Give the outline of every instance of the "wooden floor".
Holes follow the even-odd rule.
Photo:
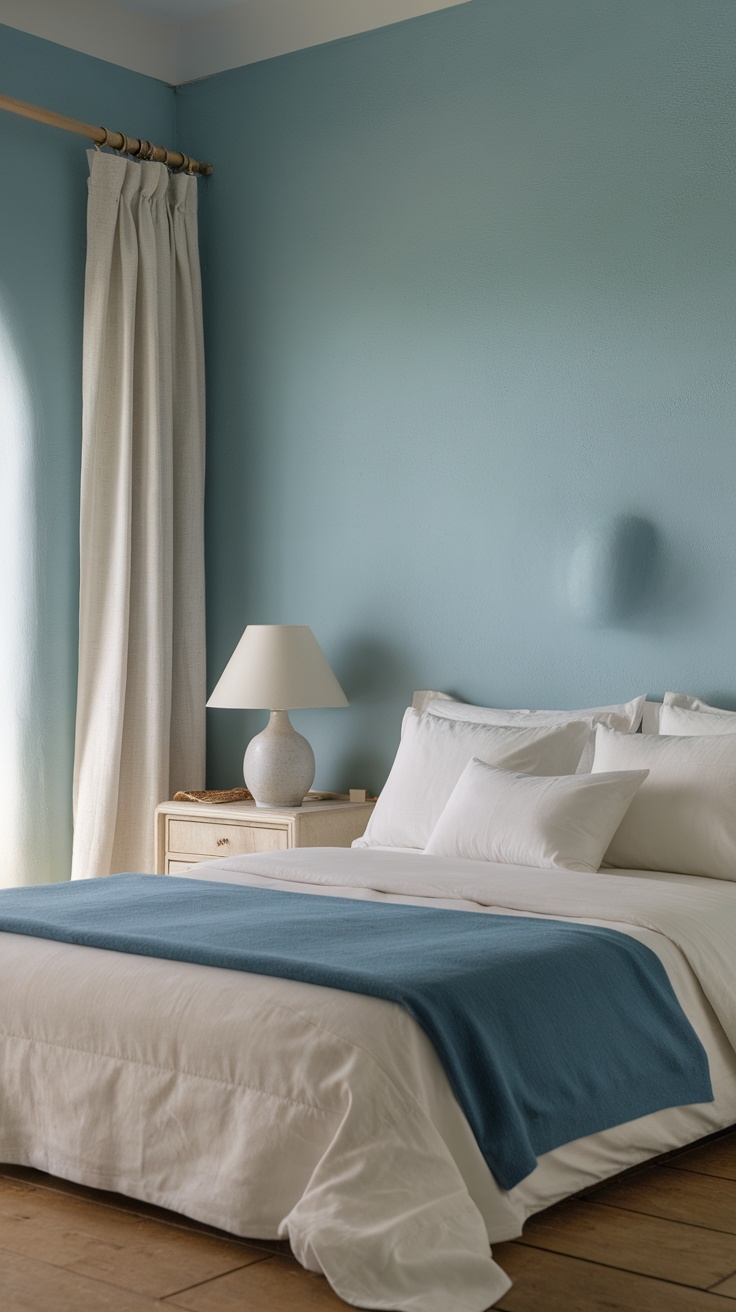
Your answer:
[[[319,1277],[301,1270],[281,1244],[244,1243],[155,1208],[68,1184],[29,1169],[0,1166],[0,1308],[5,1312],[171,1312],[336,1312],[347,1307]],[[736,1132],[732,1132],[547,1211],[528,1223],[522,1239],[495,1247],[494,1254],[515,1283],[497,1306],[503,1312],[736,1312]]]

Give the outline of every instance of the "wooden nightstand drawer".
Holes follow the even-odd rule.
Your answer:
[[[298,847],[348,846],[363,833],[373,808],[373,802],[353,802],[339,798],[327,800],[308,798],[300,808],[257,808],[253,802],[213,804],[181,801],[164,802],[155,810],[156,870],[160,873],[181,873],[202,861],[233,856],[246,856]]]
[[[276,827],[253,824],[249,825],[221,824],[201,820],[170,818],[168,825],[168,839],[167,850],[171,853],[199,854],[203,856],[222,857],[230,855],[252,854],[286,849],[288,845],[287,827]]]

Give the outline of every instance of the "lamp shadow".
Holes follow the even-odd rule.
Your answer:
[[[350,713],[345,736],[339,745],[334,767],[340,778],[354,781],[353,786],[366,786],[376,792],[385,780],[398,740],[403,709],[410,704],[413,692],[421,683],[422,675],[410,654],[378,641],[371,635],[354,635],[331,648],[334,669],[350,701]]]

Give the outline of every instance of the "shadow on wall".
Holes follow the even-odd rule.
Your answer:
[[[732,692],[721,692],[717,690],[715,691],[706,691],[703,695],[703,699],[711,705],[722,709],[736,712],[736,698]]]
[[[335,668],[353,706],[372,717],[379,716],[385,723],[381,729],[389,741],[396,736],[399,725],[394,706],[386,706],[386,689],[396,690],[398,699],[404,691],[404,706],[410,705],[413,692],[421,679],[417,664],[408,653],[402,653],[394,647],[376,641],[372,635],[358,633],[331,649]],[[383,736],[371,735],[371,741],[361,741],[362,735],[355,734],[336,764],[336,773],[342,779],[384,779],[386,772],[385,750],[376,748]]]
[[[671,540],[665,539],[653,522],[635,515],[618,515],[602,522],[578,540],[568,564],[565,582],[566,602],[573,617],[586,627],[657,632],[677,626],[684,616],[691,622],[704,601],[705,591],[689,557]]]

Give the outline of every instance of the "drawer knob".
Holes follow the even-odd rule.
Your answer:
[[[216,840],[216,845],[219,846],[227,845],[230,841],[228,837],[224,837]]]

